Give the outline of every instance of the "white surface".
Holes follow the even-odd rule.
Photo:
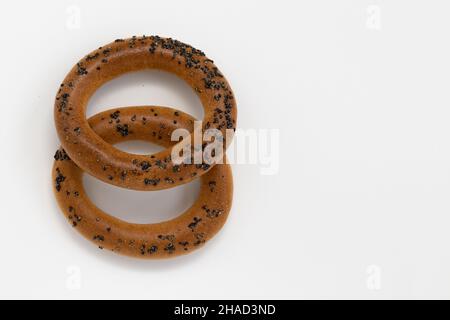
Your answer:
[[[450,107],[449,81],[450,69],[448,1],[365,0],[325,1],[78,1],[5,1],[0,12],[2,113],[1,132],[1,224],[2,262],[0,266],[0,298],[450,298]],[[112,40],[137,34],[170,36],[201,48],[217,63],[232,85],[238,102],[238,127],[246,129],[280,128],[280,169],[277,175],[261,176],[258,165],[234,165],[234,206],[224,230],[204,248],[192,255],[168,261],[137,261],[101,251],[70,228],[57,208],[52,192],[51,160],[58,143],[52,116],[55,93],[68,70],[86,53]],[[115,106],[146,104],[171,105],[201,117],[200,102],[185,84],[171,76],[148,72],[120,78],[102,88],[92,100],[89,114]],[[118,189],[87,178],[88,190],[98,205],[132,221],[147,222],[169,218],[190,204],[199,186],[195,184],[161,192],[158,196]],[[80,8],[79,28],[72,16]],[[140,144],[126,147],[143,151]]]

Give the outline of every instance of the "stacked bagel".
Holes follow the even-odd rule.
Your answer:
[[[166,258],[188,253],[202,246],[218,232],[224,224],[231,207],[233,187],[231,169],[225,160],[225,149],[229,144],[236,126],[236,104],[233,93],[226,79],[212,61],[201,51],[176,40],[154,36],[144,36],[127,39],[119,39],[90,53],[77,63],[68,74],[61,85],[57,94],[54,110],[55,125],[62,145],[56,152],[53,170],[54,189],[57,201],[68,221],[74,228],[100,248],[128,256],[144,258]],[[173,108],[158,106],[145,106],[117,108],[105,111],[86,119],[86,108],[90,97],[104,83],[125,73],[146,69],[157,69],[172,73],[186,81],[199,96],[205,112],[201,127],[196,131],[194,117]],[[171,188],[199,178],[201,182],[200,195],[191,207],[175,219],[155,224],[139,224],[129,223],[111,216],[94,205],[85,192],[82,182],[83,171],[107,183],[128,189],[151,191]],[[114,147],[115,143],[132,140],[145,140],[167,148],[159,153],[149,155],[139,155],[127,153]],[[214,158],[201,158],[201,162],[194,161],[194,152],[204,152],[214,141],[201,142],[200,148],[195,145],[195,134],[202,134],[208,130],[213,130],[223,138],[222,147],[214,151]],[[174,130],[186,130],[191,133],[179,141],[172,141]],[[174,159],[174,150],[188,151],[182,161]]]

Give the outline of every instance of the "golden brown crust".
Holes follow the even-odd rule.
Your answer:
[[[236,103],[231,89],[227,81],[211,60],[200,51],[176,40],[154,36],[148,37],[143,36],[124,40],[117,40],[92,52],[81,60],[67,75],[56,97],[54,112],[56,127],[62,145],[72,160],[86,172],[108,183],[127,188],[138,190],[155,190],[168,188],[191,181],[195,177],[206,173],[213,165],[194,163],[178,168],[170,160],[171,148],[155,154],[150,162],[151,167],[144,171],[137,169],[135,162],[149,161],[147,155],[133,155],[119,150],[108,144],[91,129],[85,117],[87,103],[92,94],[104,83],[124,73],[145,69],[158,69],[170,72],[185,80],[197,93],[205,110],[202,129],[219,129],[226,140],[226,129],[236,130]],[[110,119],[115,125],[115,129],[125,136],[129,134],[130,128],[125,127],[120,115],[110,114]],[[160,115],[156,112],[147,115],[149,119],[159,119]],[[154,184],[144,183],[150,179],[161,182]],[[184,139],[182,143],[192,142],[191,137]],[[128,173],[125,178],[121,178],[124,171]],[[224,145],[228,145],[231,141],[225,141]],[[165,168],[161,170],[161,162]],[[167,176],[169,180],[163,180]]]
[[[110,250],[128,256],[152,259],[172,257],[188,253],[200,247],[217,233],[225,223],[231,207],[233,186],[230,166],[226,164],[217,164],[201,177],[201,188],[199,197],[191,207],[178,217],[172,220],[154,224],[136,224],[126,222],[111,216],[96,207],[90,200],[86,194],[82,183],[82,170],[69,158],[71,157],[61,148],[56,152],[53,170],[53,177],[55,193],[58,204],[71,225],[84,236],[101,248]],[[98,114],[89,119],[88,122],[94,132],[107,143],[113,144],[118,142],[137,139],[150,141],[168,147],[174,144],[170,141],[171,133],[175,128],[183,128],[191,130],[194,118],[182,112],[171,108],[159,107],[129,107],[109,110]],[[131,130],[128,135],[124,136],[115,129],[116,122],[111,122],[110,115],[115,112],[119,112],[122,125],[127,124]],[[157,128],[161,129],[160,138],[148,133]],[[156,118],[150,115],[156,112],[160,115]],[[147,155],[145,159],[151,159]]]

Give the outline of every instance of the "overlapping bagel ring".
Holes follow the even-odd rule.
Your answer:
[[[119,39],[90,53],[74,66],[61,85],[56,97],[54,112],[56,128],[62,147],[56,152],[53,173],[55,194],[59,205],[72,226],[102,249],[108,249],[123,255],[146,258],[166,258],[188,253],[200,247],[218,232],[224,224],[230,211],[232,199],[232,177],[229,165],[215,163],[210,160],[225,159],[225,152],[236,126],[236,105],[233,93],[226,79],[214,64],[203,52],[176,40],[154,36],[141,36],[124,40]],[[100,113],[86,120],[86,108],[90,97],[102,84],[124,73],[145,69],[154,69],[171,72],[187,82],[198,95],[205,111],[201,129],[194,128],[194,118],[176,109],[155,106],[120,108]],[[130,189],[148,191],[171,188],[200,177],[201,181],[200,195],[192,206],[177,218],[156,224],[139,224],[129,223],[108,215],[93,204],[85,193],[82,182],[83,171],[110,184]],[[168,148],[163,151],[152,155],[138,155],[124,152],[111,145],[119,142],[138,139],[154,142]],[[195,136],[209,129],[220,130],[223,147],[218,151],[216,145],[212,146],[217,157],[199,162],[193,156],[199,149],[203,153],[218,137],[197,147]],[[172,152],[174,147],[184,152],[187,145],[190,150],[190,158],[182,163],[172,161]],[[171,132],[179,128],[187,129],[191,134],[178,143],[171,141]]]
[[[199,196],[193,205],[181,215],[174,219],[156,224],[139,224],[129,223],[109,215],[94,205],[90,200],[84,190],[82,180],[82,170],[72,161],[67,153],[61,148],[56,152],[53,173],[55,193],[58,204],[71,225],[84,236],[102,249],[107,249],[123,255],[150,259],[172,257],[188,253],[200,247],[220,230],[225,222],[231,207],[233,186],[231,170],[229,164],[217,164],[201,177],[201,187]],[[174,144],[171,140],[171,132],[179,127],[192,131],[194,118],[187,114],[171,108],[156,107],[131,107],[114,109],[100,113],[90,118],[88,122],[93,131],[107,143],[115,143],[132,140],[145,140],[159,144],[167,148]],[[115,123],[110,121],[112,114],[120,114],[121,123],[128,126],[130,130],[129,134],[125,136],[116,130]],[[149,133],[154,130],[161,130],[159,138]],[[158,118],[150,116],[155,112],[159,114]],[[143,118],[149,119],[144,123]]]
[[[92,52],[86,56],[73,67],[61,85],[55,101],[54,114],[57,132],[63,148],[74,162],[85,171],[97,178],[114,185],[136,190],[155,190],[169,188],[179,184],[186,183],[207,172],[214,163],[196,163],[192,161],[188,164],[179,166],[170,161],[171,148],[154,154],[150,160],[146,155],[135,155],[118,150],[99,137],[90,127],[86,119],[86,107],[91,96],[104,83],[124,73],[147,69],[163,70],[174,74],[187,82],[198,95],[204,108],[203,129],[219,129],[224,139],[224,149],[231,142],[227,130],[235,130],[237,110],[233,93],[226,79],[213,62],[201,51],[176,40],[154,36],[141,36],[124,40],[119,39]],[[109,119],[115,123],[115,129],[125,136],[129,134],[130,128],[114,115]],[[179,143],[194,146],[192,134]],[[157,111],[147,115],[147,120],[160,117]],[[210,142],[206,142],[202,147],[206,148]]]

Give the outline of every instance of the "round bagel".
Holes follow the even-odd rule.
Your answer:
[[[129,223],[109,215],[94,205],[88,197],[83,187],[82,176],[83,172],[64,149],[60,148],[56,153],[53,171],[54,190],[58,204],[69,222],[75,229],[102,249],[107,249],[123,255],[148,259],[173,257],[191,252],[200,247],[217,233],[225,223],[231,207],[233,186],[231,170],[229,164],[217,164],[210,170],[202,175],[200,195],[191,207],[175,219],[155,224],[139,224]],[[178,128],[193,129],[193,117],[171,108],[151,106],[153,107],[131,107],[114,109],[97,114],[88,120],[91,130],[97,134],[99,138],[110,144],[131,140],[145,140],[159,144],[165,147],[170,147],[173,143],[170,138],[172,131]],[[120,112],[121,125],[128,125],[132,130],[125,136],[116,130],[116,123],[111,121],[110,115],[115,112]],[[155,129],[160,129],[160,136],[155,136],[148,133]],[[108,167],[98,169],[104,172],[110,172]],[[158,117],[152,117],[153,113],[158,113]],[[117,179],[127,179],[126,175]],[[172,179],[163,175],[162,179]],[[152,180],[150,184],[157,182]],[[143,118],[148,119],[145,123]]]
[[[66,76],[57,94],[54,110],[54,116],[58,135],[65,151],[80,168],[99,179],[113,185],[136,190],[154,190],[170,188],[189,181],[208,172],[216,162],[208,163],[203,160],[199,163],[191,158],[181,166],[171,161],[172,150],[173,146],[151,156],[126,153],[110,145],[91,128],[86,118],[86,107],[91,96],[101,85],[114,78],[128,72],[146,69],[156,69],[173,73],[187,82],[198,95],[204,108],[204,117],[200,134],[209,129],[216,129],[220,131],[224,140],[223,149],[218,151],[223,156],[227,145],[231,142],[229,138],[236,127],[236,103],[231,89],[226,79],[214,64],[203,52],[176,40],[154,36],[142,36],[124,40],[119,39],[92,52],[79,61]],[[115,130],[125,137],[135,129],[136,123],[125,124],[122,113],[113,112],[105,116],[115,125]],[[144,122],[157,121],[161,120],[161,113],[154,111],[146,114]],[[194,153],[194,139],[192,134],[179,143],[178,148],[189,143]],[[174,112],[172,121],[179,121],[179,112]],[[201,143],[201,152],[212,142]],[[149,132],[160,137],[159,130],[154,130]],[[146,164],[144,170],[140,170],[142,162]],[[149,181],[159,181],[156,183],[146,183]]]

